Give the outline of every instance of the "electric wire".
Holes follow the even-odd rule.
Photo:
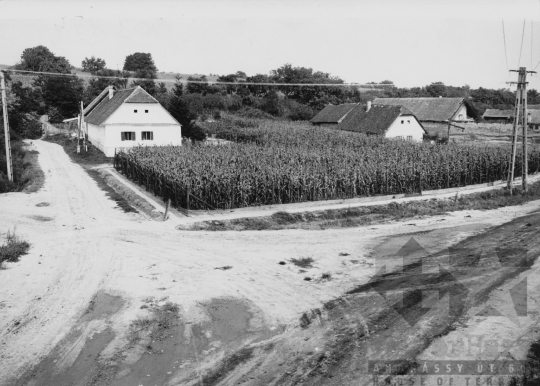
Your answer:
[[[371,84],[349,83],[282,83],[264,82],[260,83],[256,82],[234,82],[212,81],[202,81],[183,79],[154,79],[129,77],[109,76],[101,76],[89,74],[71,73],[67,74],[63,73],[57,73],[38,71],[8,69],[2,70],[8,72],[39,75],[87,78],[115,79],[137,81],[153,81],[159,83],[163,82],[166,83],[189,83],[215,85],[258,86],[279,86],[302,87],[311,87],[315,86],[320,87],[364,87],[368,88],[383,87],[397,87],[393,84]]]
[[[503,36],[503,40],[505,53],[506,65],[508,71],[509,69],[507,53],[506,40],[505,36],[504,19],[502,19],[502,24]]]

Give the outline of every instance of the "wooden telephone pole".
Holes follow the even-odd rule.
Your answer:
[[[527,177],[528,173],[528,163],[527,134],[528,122],[527,99],[527,93],[526,86],[528,83],[526,80],[527,73],[537,73],[534,71],[527,71],[525,67],[520,67],[519,70],[509,70],[513,72],[518,72],[518,82],[506,82],[510,84],[517,84],[516,99],[515,104],[513,128],[512,149],[508,175],[508,188],[512,194],[517,147],[518,127],[521,123],[522,129],[522,145],[523,149],[522,154],[522,186],[524,192],[528,191]]]
[[[3,71],[0,71],[0,86],[2,97],[3,117],[5,140],[6,154],[7,172],[7,176],[9,181],[13,181],[13,171],[11,149],[10,136],[9,127],[7,106],[7,102],[5,80],[5,75]]]

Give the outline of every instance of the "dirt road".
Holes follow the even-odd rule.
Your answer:
[[[253,365],[253,358],[276,355],[280,341],[304,339],[301,318],[306,311],[321,308],[324,303],[343,296],[348,291],[369,281],[377,271],[382,255],[375,252],[386,246],[389,255],[411,236],[420,235],[423,248],[435,253],[469,237],[538,209],[539,202],[487,212],[457,212],[450,215],[363,228],[314,231],[223,232],[223,233],[175,231],[173,223],[149,221],[136,213],[126,213],[116,206],[78,164],[73,164],[59,145],[34,141],[46,179],[43,190],[33,194],[11,193],[0,197],[0,233],[13,228],[33,245],[30,254],[0,272],[0,385],[117,384],[228,384],[240,380],[246,384],[280,384],[283,375],[278,365],[287,359],[271,362],[273,379],[264,378]],[[312,268],[298,268],[289,260],[309,256],[315,260]],[[175,322],[158,323],[169,327],[152,330],[152,318]],[[141,331],[154,331],[134,338],[134,326]],[[243,371],[242,362],[250,363],[250,370]],[[387,242],[392,235],[400,235],[392,242]]]

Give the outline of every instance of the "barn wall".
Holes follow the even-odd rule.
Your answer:
[[[424,131],[419,123],[414,116],[399,116],[393,123],[387,131],[385,137],[388,138],[395,138],[399,136],[403,137],[404,140],[406,140],[408,136],[412,136],[412,140],[420,143],[423,139]]]

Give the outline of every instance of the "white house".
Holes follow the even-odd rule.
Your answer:
[[[182,142],[181,126],[159,102],[139,86],[135,88],[116,90],[111,85],[89,104],[83,112],[85,125],[84,130],[90,142],[109,157],[115,156],[115,149],[128,148],[140,145],[171,145],[180,146]]]
[[[338,128],[342,130],[360,132],[370,135],[381,135],[387,138],[393,138],[416,142],[420,142],[427,133],[423,126],[413,113],[403,106],[385,105],[372,105],[369,101],[365,107],[359,105],[349,112]]]

